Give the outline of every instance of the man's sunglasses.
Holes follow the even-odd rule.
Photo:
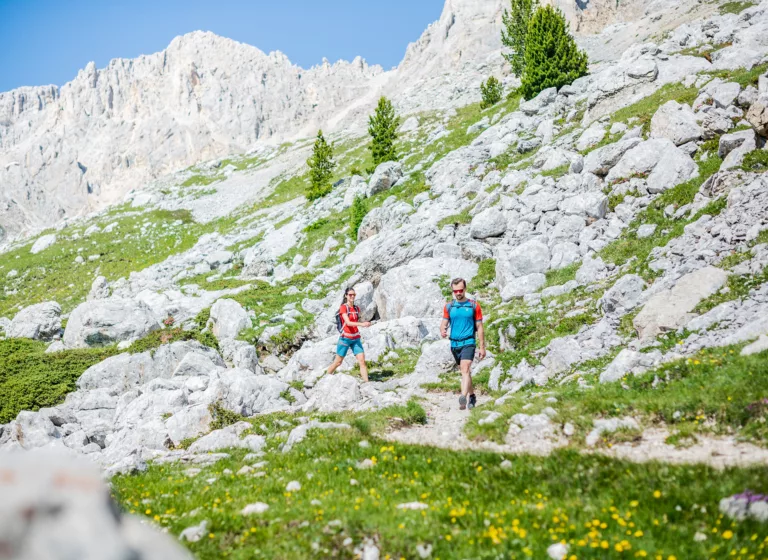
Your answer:
[[[457,294],[465,292],[465,289],[454,289],[453,292],[455,294]]]

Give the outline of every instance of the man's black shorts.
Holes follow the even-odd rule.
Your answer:
[[[474,360],[476,345],[466,345],[461,347],[451,348],[452,353],[455,361],[458,366],[462,360]]]

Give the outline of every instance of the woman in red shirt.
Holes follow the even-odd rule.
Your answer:
[[[333,374],[342,363],[349,350],[352,350],[359,364],[362,378],[364,382],[368,382],[368,371],[363,348],[358,327],[370,327],[371,322],[359,322],[359,308],[354,304],[356,296],[355,290],[349,286],[345,292],[343,301],[340,307],[339,314],[342,320],[343,328],[337,346],[335,359],[327,369],[327,374]]]

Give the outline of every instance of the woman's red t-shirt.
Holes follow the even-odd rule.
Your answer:
[[[360,338],[360,335],[358,327],[349,325],[343,319],[345,312],[348,316],[348,320],[355,323],[359,321],[359,315],[356,307],[343,304],[340,306],[339,315],[342,317],[343,327],[341,336],[345,338],[352,339]]]

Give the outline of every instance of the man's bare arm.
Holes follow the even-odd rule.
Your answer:
[[[476,321],[477,331],[477,336],[479,347],[478,346],[479,355],[480,359],[484,359],[486,354],[485,346],[484,327],[482,321]]]

